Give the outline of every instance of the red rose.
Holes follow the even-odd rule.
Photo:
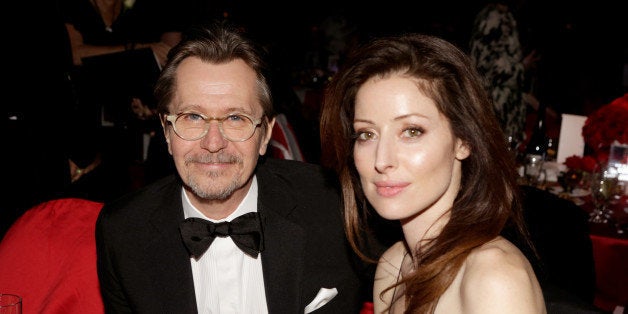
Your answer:
[[[593,172],[597,169],[598,165],[598,160],[591,156],[586,156],[582,157],[575,155],[566,158],[564,163],[567,167],[572,170],[576,170],[588,172]]]
[[[587,119],[583,127],[582,132],[586,145],[592,149],[597,159],[601,162],[608,157],[610,146],[614,141],[626,144],[628,143],[628,92],[625,95],[614,100],[610,103],[601,107],[592,113]]]
[[[567,157],[565,161],[564,162],[565,165],[570,169],[578,170],[582,168],[582,163],[583,165],[582,158],[576,155],[572,155],[574,156]]]
[[[590,156],[584,156],[581,160],[581,168],[583,171],[590,172],[594,172],[596,169],[598,164],[597,160]]]

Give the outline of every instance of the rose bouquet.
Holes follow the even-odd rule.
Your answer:
[[[600,163],[608,162],[608,156],[611,144],[616,141],[622,144],[628,144],[628,92],[621,97],[614,100],[610,103],[601,107],[588,116],[582,129],[582,133],[585,143],[591,151],[595,159]]]
[[[582,157],[575,155],[566,158],[564,163],[567,168],[567,171],[563,172],[559,180],[564,189],[567,193],[571,193],[576,187],[586,187],[590,175],[598,169],[599,165],[597,160],[591,156],[586,156]]]
[[[582,157],[575,155],[567,158],[564,163],[567,168],[562,177],[562,184],[568,192],[577,186],[585,186],[589,176],[608,162],[611,144],[615,142],[624,143],[628,143],[628,92],[626,94],[599,108],[588,116],[582,129],[582,134],[585,143],[588,149],[586,155]]]
[[[586,172],[593,172],[597,169],[598,165],[598,161],[591,156],[586,156],[582,157],[575,155],[567,158],[564,163],[567,168],[571,170]]]

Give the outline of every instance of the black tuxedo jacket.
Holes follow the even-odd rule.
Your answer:
[[[265,289],[269,313],[303,313],[306,305],[312,301],[320,288],[336,288],[339,294],[315,313],[359,313],[360,280],[355,267],[356,259],[347,244],[341,221],[341,207],[336,182],[317,166],[300,162],[274,159],[260,159],[256,172],[259,189],[258,208],[264,229],[265,249],[261,254]],[[96,231],[98,262],[98,274],[107,313],[197,313],[190,258],[180,236],[179,224],[184,218],[181,195],[181,182],[177,176],[171,176],[105,205],[98,218]]]

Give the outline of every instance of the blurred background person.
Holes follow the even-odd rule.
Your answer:
[[[478,71],[485,79],[484,83],[493,101],[494,109],[506,137],[512,137],[515,142],[520,143],[526,139],[525,133],[527,112],[527,103],[537,110],[539,103],[532,90],[525,85],[527,72],[533,70],[539,57],[534,49],[524,48],[520,41],[520,30],[514,11],[520,8],[523,1],[519,0],[511,1],[492,1],[487,3],[476,16],[473,25],[470,41],[470,55]]]
[[[61,0],[66,26],[71,40],[74,64],[78,65],[82,63],[82,58],[134,49],[150,48],[161,65],[165,62],[167,53],[171,47],[180,41],[182,32],[190,22],[198,22],[191,0],[180,1],[158,0],[153,1],[141,0]]]
[[[70,74],[77,101],[76,108],[82,118],[80,122],[84,124],[81,142],[93,145],[76,162],[76,169],[94,169],[91,173],[78,180],[73,186],[72,194],[85,198],[98,201],[106,201],[135,188],[143,181],[135,179],[144,174],[133,171],[139,169],[136,162],[144,160],[144,144],[139,138],[143,134],[130,105],[136,95],[152,95],[152,90],[170,48],[177,44],[187,27],[198,22],[202,14],[197,8],[201,1],[191,0],[176,1],[170,0],[59,0],[61,12],[71,47],[72,65]]]
[[[139,93],[132,96],[130,106],[136,118],[133,123],[134,129],[138,130],[137,135],[142,147],[142,158],[136,161],[140,169],[138,177],[133,179],[138,187],[145,185],[170,174],[174,173],[175,167],[167,146],[166,140],[156,108],[156,101],[152,93],[148,94],[147,93],[141,94]]]

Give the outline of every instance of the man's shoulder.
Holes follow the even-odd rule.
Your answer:
[[[272,185],[278,187],[282,186],[294,192],[304,191],[309,191],[307,194],[320,196],[320,193],[337,193],[339,189],[338,177],[332,171],[317,164],[308,163],[300,161],[269,158],[260,162],[257,173],[258,181],[263,185]]]
[[[314,211],[319,213],[330,208],[337,208],[339,199],[340,190],[337,178],[332,172],[327,170],[319,165],[306,163],[298,161],[274,159],[269,158],[260,163],[256,174],[259,188],[260,198],[263,204],[268,205],[283,199],[283,206],[289,206],[288,203],[295,204],[299,204],[298,208],[300,208],[307,212]]]
[[[314,180],[336,180],[334,174],[329,170],[319,165],[300,161],[279,159],[275,158],[265,158],[259,162],[258,170],[274,174],[274,175],[295,180],[311,181]]]
[[[124,213],[124,216],[130,216],[135,214],[140,215],[144,215],[151,208],[151,204],[163,204],[163,200],[171,199],[180,189],[181,185],[179,184],[175,175],[169,175],[135,191],[131,192],[111,201],[105,202],[103,209],[103,212],[114,216],[120,213]]]
[[[260,167],[271,169],[301,169],[301,170],[305,169],[314,170],[320,168],[320,165],[310,163],[303,161],[276,158],[274,157],[261,157],[259,161]]]

